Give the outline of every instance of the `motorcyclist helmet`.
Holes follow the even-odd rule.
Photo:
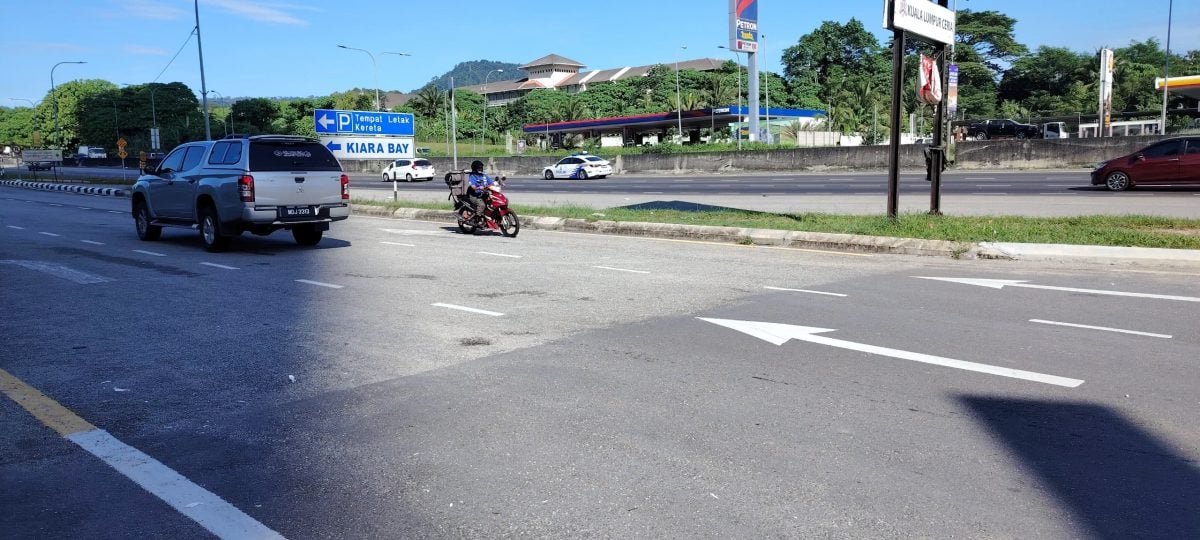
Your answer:
[[[480,174],[484,172],[484,166],[483,162],[479,160],[476,160],[471,163],[471,172],[473,173]]]

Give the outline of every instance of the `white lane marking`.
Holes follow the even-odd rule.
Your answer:
[[[229,270],[239,270],[239,268],[231,266],[214,263],[206,262],[202,262],[199,264],[206,266],[222,269]]]
[[[65,205],[60,204],[50,203],[49,206],[56,207],[62,207]]]
[[[693,182],[696,180],[692,179],[675,179],[671,181],[674,182]]]
[[[780,346],[792,339],[871,354],[976,372],[1073,388],[1083,384],[1083,380],[1069,378],[925,354],[859,343],[818,335],[822,333],[837,331],[832,329],[763,322],[702,318],[698,316],[699,320],[726,327],[766,341],[775,345]]]
[[[23,227],[12,225],[8,225],[7,227],[12,229],[19,230],[25,230],[25,228]]]
[[[433,303],[432,306],[437,307],[441,307],[456,310],[491,316],[496,317],[504,316],[504,314],[502,313],[479,309],[443,303]]]
[[[61,235],[49,232],[39,232],[39,234],[52,237],[60,237]]]
[[[635,270],[618,268],[603,266],[593,266],[593,268],[624,272],[632,273],[645,274],[650,274],[650,272],[648,271]]]
[[[500,257],[513,258],[519,259],[524,257],[523,256],[497,253],[481,251],[476,253],[487,255]]]
[[[89,207],[77,207],[78,209],[83,210],[91,210],[91,208]]]
[[[23,267],[31,270],[43,272],[54,276],[81,284],[93,284],[109,282],[114,280],[109,278],[77,270],[64,266],[43,261],[17,260],[0,260],[0,264],[11,264]]]
[[[994,180],[997,178],[993,177],[983,177],[971,175],[967,175],[967,177],[972,179],[973,180]]]
[[[769,286],[764,286],[765,289],[778,291],[806,293],[839,297],[847,297],[848,295],[844,294],[801,289],[784,288]]]
[[[102,246],[106,244],[104,243],[95,241],[87,240],[79,240],[83,243],[93,245]]]
[[[116,214],[123,214],[126,212],[118,211],[113,211],[111,210],[107,212],[109,213]]]
[[[1037,319],[1030,319],[1030,322],[1041,324],[1069,327],[1075,328],[1096,330],[1114,332],[1142,336],[1168,339],[1172,339],[1173,336],[1164,334],[1152,333],[1114,328],[1062,322]]]
[[[344,286],[340,285],[326,283],[308,280],[300,279],[294,280],[299,283],[303,283],[327,288],[338,289],[344,288]]]
[[[643,194],[664,194],[664,192],[656,191],[651,192],[647,191],[649,192],[643,192]]]
[[[1024,280],[1011,280],[964,278],[929,277],[913,276],[913,278],[971,285],[999,289],[1006,287],[1015,287],[1067,292],[1115,296],[1193,302],[1200,302],[1200,297],[1192,297],[1144,293],[1076,288],[1040,285],[1031,284]]]
[[[1003,196],[1008,195],[1008,193],[1000,192],[979,192],[981,193],[977,193],[974,195],[995,196]]]
[[[165,257],[168,255],[144,250],[131,250],[134,252],[151,256],[161,257]]]
[[[413,230],[400,229],[380,229],[381,231],[394,234],[409,236],[431,236],[445,234],[444,231]]]
[[[1012,187],[1012,185],[1010,184],[976,184],[975,187]]]
[[[1069,195],[1076,195],[1076,193],[1066,192],[1041,192],[1043,193],[1039,193],[1039,195],[1050,195],[1054,196]]]
[[[417,246],[413,244],[401,243],[395,242],[383,241],[382,244],[396,246],[411,247],[415,247]]]
[[[218,496],[204,489],[152,457],[122,442],[103,430],[95,429],[71,434],[66,437],[181,513],[199,524],[219,538],[283,538],[283,536],[249,516]]]
[[[1081,187],[1084,185],[1076,183],[1078,184],[1049,184],[1045,187],[1064,187],[1068,188],[1073,187]]]

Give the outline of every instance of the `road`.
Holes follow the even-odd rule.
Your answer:
[[[459,235],[443,224],[355,217],[335,225],[318,249],[299,248],[285,235],[239,238],[229,254],[205,254],[192,231],[166,230],[158,243],[137,241],[125,200],[0,188],[1,369],[12,377],[1,389],[38,404],[37,391],[64,408],[44,407],[38,417],[0,396],[0,527],[14,537],[205,537],[208,530],[272,531],[290,538],[465,537],[850,537],[1193,538],[1200,535],[1200,436],[1195,423],[1200,284],[1194,270],[944,260],[529,231],[516,238]],[[1002,279],[1025,283],[943,281],[923,278]]]

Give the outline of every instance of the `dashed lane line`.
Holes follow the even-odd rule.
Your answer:
[[[489,252],[480,251],[479,254],[499,257],[512,258],[518,259],[523,258],[523,256]]]
[[[643,274],[650,274],[651,272],[647,271],[627,269],[619,268],[604,266],[593,266],[593,268],[622,272],[630,273]]]
[[[96,427],[33,387],[0,368],[0,391],[27,411],[40,422],[102,461],[183,515],[191,519],[219,538],[262,538],[283,539],[282,535],[264,525],[213,493],[199,486],[154,458],[124,443],[107,432]]]
[[[199,264],[206,266],[227,270],[239,270],[239,268],[231,266],[221,264],[206,262],[202,262]]]
[[[439,307],[484,315],[495,317],[500,317],[505,315],[503,313],[456,305],[443,303],[434,303],[430,306]]]
[[[401,243],[397,242],[382,241],[381,244],[394,246],[411,247],[416,247],[416,245],[414,244]]]
[[[123,214],[126,212],[109,210],[108,213],[117,214]]]
[[[1046,320],[1036,319],[1030,319],[1030,322],[1042,324],[1093,330],[1104,331],[1157,338],[1168,339],[1173,339],[1171,335],[1129,330],[1107,327],[1095,326]]]
[[[87,244],[99,246],[107,245],[105,243],[96,241],[88,240],[80,240],[80,242]]]
[[[802,289],[784,288],[769,286],[764,286],[765,289],[777,291],[805,293],[838,297],[846,297],[849,296],[845,294]]]
[[[113,279],[98,275],[88,273],[58,264],[52,263],[46,261],[26,260],[0,260],[0,264],[9,264],[44,273],[80,284],[85,285],[104,283],[113,281]]]
[[[53,203],[50,203],[49,206],[54,207],[62,207],[65,205]]]
[[[165,257],[168,255],[164,254],[150,251],[142,250],[137,250],[133,250],[133,252],[151,256],[161,257]]]
[[[8,228],[16,230],[25,230],[25,228],[23,227],[12,225],[7,225]]]
[[[61,237],[61,235],[55,233],[47,232],[42,231],[44,232],[39,232],[39,234],[52,237]]]
[[[295,282],[308,284],[327,288],[336,289],[340,289],[345,287],[340,285],[333,284],[315,281],[302,279],[296,279]]]

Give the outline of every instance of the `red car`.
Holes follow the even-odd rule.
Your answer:
[[[1122,191],[1138,185],[1200,184],[1200,137],[1193,136],[1168,139],[1153,144],[1134,153],[1101,163],[1097,167],[1091,174],[1091,185],[1104,185],[1111,191]]]

